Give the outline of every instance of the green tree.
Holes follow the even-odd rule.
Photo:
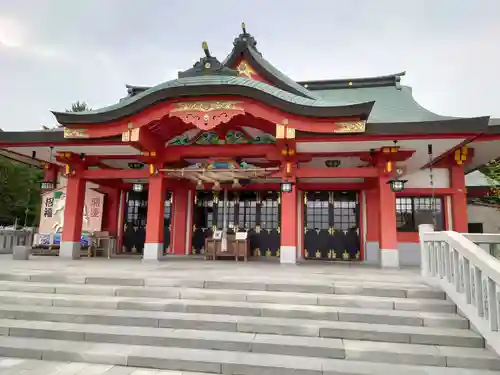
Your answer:
[[[90,111],[91,109],[85,101],[77,101],[72,104],[71,109],[66,109],[67,112],[81,112]]]
[[[484,174],[489,184],[489,192],[487,196],[482,199],[484,201],[488,203],[500,204],[500,160],[493,160],[488,163],[480,169],[480,172]]]
[[[31,167],[21,163],[13,161],[0,155],[0,225],[12,225],[17,217],[19,225],[25,223],[30,226],[38,224],[40,207],[40,186],[39,181],[43,180],[43,171],[37,168]]]

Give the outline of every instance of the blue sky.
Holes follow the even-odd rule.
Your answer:
[[[8,130],[40,129],[42,125],[52,125],[56,122],[48,110],[63,110],[77,100],[87,101],[91,107],[96,108],[115,103],[126,94],[125,84],[154,85],[176,77],[177,71],[187,69],[202,55],[201,42],[207,40],[213,54],[222,60],[231,50],[233,38],[240,32],[240,22],[246,21],[248,31],[254,35],[265,58],[293,79],[304,80],[381,75],[407,70],[403,83],[412,86],[417,100],[431,111],[450,116],[500,116],[500,21],[500,1],[496,0],[341,0],[254,0],[245,2],[220,0],[213,2],[197,0],[0,0],[0,81],[2,86],[0,105],[0,128]]]

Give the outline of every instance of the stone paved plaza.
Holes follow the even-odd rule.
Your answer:
[[[282,265],[275,261],[270,261],[265,259],[260,261],[237,262],[230,260],[206,261],[200,258],[173,257],[156,263],[144,263],[138,258],[82,258],[78,260],[62,260],[57,257],[46,256],[32,257],[30,261],[13,261],[11,255],[0,255],[0,272],[7,272],[50,275],[60,275],[85,276],[100,275],[104,272],[110,277],[154,278],[214,280],[265,281],[322,282],[330,283],[336,280],[376,282],[389,282],[424,283],[419,275],[420,270],[416,268],[392,269],[384,269],[352,263],[333,263],[318,261],[308,261],[295,265]]]

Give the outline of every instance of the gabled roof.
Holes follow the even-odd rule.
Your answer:
[[[257,49],[257,42],[253,36],[247,32],[245,25],[242,23],[242,33],[233,41],[233,49],[223,62],[224,66],[233,67],[237,64],[239,60],[243,59],[247,61],[257,73],[260,76],[277,87],[295,94],[309,98],[317,98],[316,94],[310,91],[306,88],[290,78],[273,66],[273,65],[263,58],[262,54]]]

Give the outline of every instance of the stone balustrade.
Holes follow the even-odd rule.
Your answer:
[[[460,313],[470,320],[471,324],[485,339],[488,346],[500,356],[500,261],[494,256],[490,255],[491,247],[500,243],[500,235],[494,234],[461,234],[454,232],[434,232],[432,226],[422,224],[419,229],[421,249],[421,273],[427,283],[440,287],[457,306]]]
[[[8,254],[12,253],[14,246],[31,246],[33,239],[33,231],[29,230],[22,230],[0,229],[0,253]]]

